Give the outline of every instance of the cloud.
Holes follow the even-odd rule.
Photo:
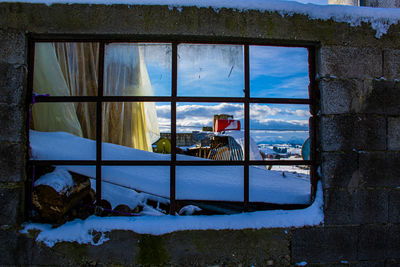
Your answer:
[[[266,129],[283,130],[287,129],[294,130],[308,130],[308,119],[310,115],[308,109],[308,105],[278,105],[252,104],[250,107],[250,125],[252,129]],[[213,115],[218,114],[228,114],[241,121],[243,128],[244,108],[243,104],[237,103],[201,104],[203,103],[179,103],[177,106],[177,127],[189,131],[189,128],[195,128],[198,130],[204,126],[212,126],[213,120]],[[159,123],[163,129],[170,131],[170,114],[171,110],[169,104],[157,104],[157,114],[159,118]]]

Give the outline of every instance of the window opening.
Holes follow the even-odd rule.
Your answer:
[[[34,211],[30,216],[52,222],[56,222],[93,213],[101,215],[216,214],[230,214],[238,212],[280,208],[290,209],[309,206],[316,188],[315,136],[313,82],[314,47],[285,47],[245,44],[107,42],[77,41],[66,42],[31,39],[30,85],[35,100],[30,113],[30,160]],[[50,215],[42,209],[53,210],[51,201],[56,199],[62,214]],[[53,191],[43,185],[52,186]]]

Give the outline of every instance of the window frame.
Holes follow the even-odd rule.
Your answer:
[[[266,165],[265,161],[250,160],[249,155],[250,125],[250,104],[304,104],[309,105],[310,114],[309,123],[309,132],[311,143],[310,149],[311,155],[311,160],[269,160],[267,165],[305,165],[310,166],[311,204],[315,197],[318,179],[317,168],[317,122],[318,100],[319,96],[316,89],[316,54],[317,44],[312,42],[294,42],[259,39],[229,38],[214,38],[171,36],[148,36],[144,35],[120,36],[96,35],[92,36],[70,35],[39,35],[29,34],[28,39],[28,84],[27,103],[28,117],[30,118],[30,108],[33,103],[66,102],[87,102],[96,103],[96,160],[32,160],[27,154],[28,170],[28,179],[33,185],[34,179],[33,174],[35,166],[55,165],[81,165],[96,166],[96,201],[101,201],[101,180],[102,166],[170,166],[170,207],[169,214],[175,215],[177,211],[176,188],[176,166],[243,166],[244,177],[243,186],[243,211],[248,212],[250,203],[249,198],[249,166],[254,165]],[[165,102],[171,104],[171,161],[120,160],[102,160],[102,127],[103,123],[102,112],[104,102]],[[240,103],[244,105],[244,133],[245,145],[243,161],[180,161],[176,159],[176,108],[178,103],[186,102],[231,103]],[[162,43],[171,44],[172,48],[171,83],[171,96],[103,96],[103,90],[105,46],[111,43]],[[33,80],[35,44],[41,42],[99,42],[99,55],[98,96],[33,96]],[[177,95],[178,67],[178,44],[211,44],[244,45],[244,97],[190,97]],[[249,50],[250,45],[290,47],[300,47],[308,49],[308,69],[309,75],[308,98],[272,98],[250,97],[250,73]],[[280,209],[303,208],[310,205],[275,205]],[[27,136],[29,137],[30,123],[28,118]],[[33,186],[26,190],[31,194]]]

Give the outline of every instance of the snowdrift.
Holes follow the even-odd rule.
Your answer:
[[[243,201],[243,168],[239,166],[176,166],[176,198],[190,200],[239,201]],[[270,171],[261,166],[250,166],[250,201],[280,204],[310,204],[310,184],[308,175],[287,172],[283,175],[281,171]],[[63,132],[41,132],[30,130],[30,143],[33,160],[96,160],[96,145],[95,141],[79,137]],[[102,166],[102,181],[107,182],[165,198],[169,198],[169,191],[170,173],[169,166]],[[103,143],[103,160],[142,160],[146,161],[163,160],[170,161],[170,155],[154,153],[108,143]],[[95,166],[64,166],[68,170],[91,177],[95,177]],[[183,155],[177,155],[177,160],[206,160],[200,158]]]

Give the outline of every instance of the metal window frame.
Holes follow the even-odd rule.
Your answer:
[[[153,36],[145,35],[123,36],[95,35],[41,35],[29,34],[28,39],[28,79],[27,110],[29,110],[32,102],[35,44],[41,42],[94,42],[99,43],[99,55],[98,96],[35,96],[35,103],[64,102],[89,102],[96,103],[96,160],[31,160],[27,154],[29,173],[33,173],[31,168],[35,166],[52,165],[81,165],[96,166],[96,201],[101,201],[101,178],[102,166],[170,166],[170,214],[176,214],[176,166],[243,166],[244,175],[243,202],[243,212],[249,211],[249,166],[254,165],[266,165],[265,161],[250,160],[249,156],[250,120],[250,104],[256,103],[269,104],[305,104],[310,106],[309,132],[311,141],[311,160],[274,160],[268,161],[268,165],[310,165],[311,200],[315,199],[316,187],[318,178],[317,173],[317,125],[316,120],[318,95],[315,87],[316,61],[316,53],[317,43],[300,41],[293,42],[278,40],[232,38],[220,38],[169,36]],[[102,160],[102,104],[106,102],[169,102],[171,106],[171,161],[116,160]],[[178,102],[187,102],[240,103],[244,104],[244,115],[245,145],[243,161],[180,161],[176,159],[176,106]],[[164,43],[172,45],[172,59],[171,96],[103,96],[105,46],[111,43]],[[245,97],[181,97],[177,95],[178,55],[178,44],[213,44],[242,45],[244,49],[244,75]],[[309,98],[250,98],[250,73],[249,50],[250,45],[292,47],[300,47],[307,48],[308,52],[309,80]],[[297,205],[287,205],[288,209]],[[29,137],[29,124],[26,131]],[[285,208],[284,204],[278,208]]]

